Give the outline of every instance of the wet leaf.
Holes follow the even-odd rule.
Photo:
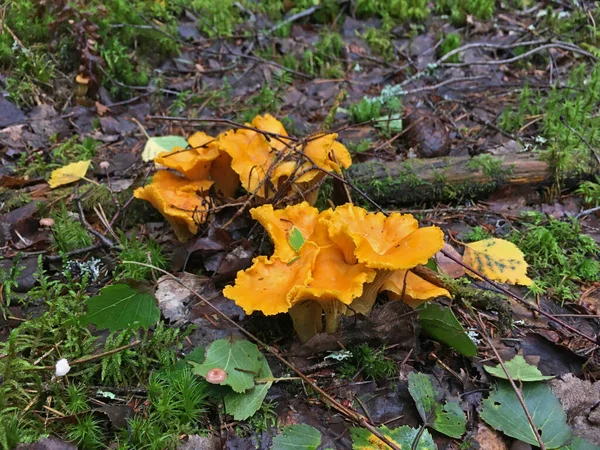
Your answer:
[[[185,148],[189,145],[187,141],[184,137],[169,135],[171,136],[152,137],[148,139],[142,153],[142,160],[146,162],[150,161],[157,157],[160,153],[172,151],[175,147]]]
[[[528,364],[526,360],[520,355],[516,355],[513,359],[504,363],[512,379],[527,382],[542,381],[554,378],[553,376],[545,376],[540,372],[538,368],[532,365]],[[504,379],[508,379],[501,365],[499,363],[496,367],[484,366],[485,370],[493,376]]]
[[[390,429],[385,426],[381,426],[376,429],[383,434],[383,435],[402,449],[411,449],[412,444],[419,434],[419,429],[413,429],[406,425],[394,429]],[[353,442],[352,450],[382,450],[389,449],[389,446],[367,430],[363,428],[351,428],[351,434]],[[417,450],[437,450],[437,446],[434,442],[432,437],[426,429],[422,434],[415,448]]]
[[[125,284],[115,284],[102,289],[99,295],[94,296],[87,300],[87,312],[81,319],[84,324],[93,323],[97,328],[112,331],[124,329],[130,327],[140,327],[146,329],[155,324],[160,318],[160,312],[156,303],[156,299],[150,294],[140,292]]]
[[[255,414],[260,408],[269,389],[273,382],[269,381],[260,382],[261,380],[272,379],[273,376],[267,361],[263,354],[256,350],[259,354],[260,367],[257,378],[255,380],[255,386],[248,391],[243,393],[235,392],[229,392],[224,399],[226,413],[232,415],[235,420],[246,420]]]
[[[527,383],[522,386],[521,390],[525,403],[534,423],[540,432],[543,441],[548,449],[557,448],[564,444],[571,436],[571,432],[567,422],[566,416],[559,401],[548,386],[542,383]],[[483,409],[480,417],[491,426],[509,436],[533,445],[538,445],[537,440],[529,422],[516,394],[510,384],[505,381],[500,381],[495,390],[491,392],[488,398],[483,401]]]
[[[321,442],[321,433],[315,428],[305,424],[298,424],[285,427],[280,434],[273,439],[273,444],[270,450],[316,450]]]
[[[306,241],[305,240],[300,230],[294,226],[289,232],[288,241],[290,245],[297,254],[304,243]]]
[[[502,239],[492,238],[471,243],[466,245],[463,261],[466,265],[470,266],[489,278],[498,282],[523,285],[528,286],[532,284],[532,280],[525,274],[529,265],[525,262],[523,253],[515,244]]]
[[[72,163],[52,171],[51,176],[48,183],[52,189],[57,187],[75,182],[84,177],[92,160],[86,160]]]
[[[195,374],[205,377],[210,370],[216,368],[222,369],[227,373],[227,377],[222,384],[230,386],[234,391],[239,393],[247,391],[255,386],[255,379],[259,377],[259,373],[263,368],[263,363],[264,357],[258,349],[256,345],[246,340],[220,339],[211,343],[207,350],[205,361],[201,364],[191,362]]]
[[[409,375],[409,391],[416,404],[418,412],[425,423],[429,426],[442,433],[455,438],[460,437],[466,430],[466,418],[464,413],[456,402],[445,402],[443,406],[436,397],[440,396],[433,386],[430,378],[427,374],[412,372]]]
[[[477,347],[474,342],[470,339],[466,332],[450,308],[444,307],[443,309],[440,305],[434,304],[424,304],[419,313],[419,318],[422,330],[426,334],[432,338],[453,348],[462,354],[469,357],[476,356],[477,352]]]

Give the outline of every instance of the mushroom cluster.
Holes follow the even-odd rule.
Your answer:
[[[233,198],[240,184],[248,192],[262,199],[272,199],[278,192],[284,197],[296,195],[312,204],[316,201],[319,186],[327,173],[338,173],[351,165],[351,157],[347,149],[337,141],[337,134],[318,134],[299,140],[289,137],[282,124],[270,115],[256,117],[247,127],[226,131],[214,138],[202,132],[195,133],[188,139],[189,149],[175,148],[171,151],[160,153],[153,161],[180,174],[165,170],[158,171],[154,176],[152,183],[135,191],[135,197],[151,202],[172,226],[178,238],[183,241],[197,233],[198,225],[204,221],[210,204],[208,190],[211,186],[228,198]]]
[[[234,301],[248,314],[258,310],[267,315],[289,312],[300,341],[305,342],[324,329],[328,334],[337,331],[341,314],[369,314],[379,292],[389,291],[391,299],[402,300],[414,307],[424,301],[440,296],[451,296],[448,292],[408,271],[418,265],[424,264],[443,247],[443,231],[435,226],[419,228],[417,220],[408,214],[392,213],[388,216],[381,213],[371,213],[351,203],[321,212],[306,202],[276,210],[269,204],[251,209],[252,217],[263,225],[275,246],[272,257],[260,256],[254,259],[252,267],[238,273],[234,285],[224,288],[224,296]]]

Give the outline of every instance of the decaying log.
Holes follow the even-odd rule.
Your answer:
[[[549,164],[541,159],[539,155],[527,153],[500,156],[484,155],[473,157],[451,157],[398,161],[375,161],[353,164],[348,171],[348,179],[376,202],[383,205],[405,205],[421,203],[452,202],[481,198],[504,186],[530,184],[538,185],[552,182],[552,172]]]

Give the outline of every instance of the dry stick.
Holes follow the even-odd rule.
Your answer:
[[[200,118],[184,118],[168,116],[147,116],[148,119],[155,120],[162,120],[188,122],[201,122],[224,123],[236,127],[251,130],[264,135],[272,137],[285,145],[294,152],[301,155],[317,169],[327,174],[338,181],[339,181],[351,188],[355,191],[382,213],[387,214],[385,210],[377,203],[369,197],[366,193],[344,178],[334,173],[320,167],[309,157],[299,150],[291,146],[289,141],[294,142],[300,142],[300,139],[293,137],[280,135],[280,134],[269,132],[253,127],[237,123],[228,119]],[[309,136],[306,141],[318,138],[319,134],[315,137]],[[366,123],[372,123],[375,121],[370,121]],[[388,118],[383,121],[389,121]]]
[[[308,383],[311,387],[328,401],[334,408],[345,416],[370,432],[394,450],[401,450],[398,446],[387,438],[372,425],[368,421],[365,417],[355,411],[348,409],[324,391],[292,364],[280,355],[277,351],[241,326],[207,300],[200,294],[172,274],[163,269],[157,267],[150,264],[133,261],[122,261],[123,264],[132,264],[144,266],[158,271],[166,275],[186,289],[201,301],[207,305],[219,316],[228,323],[236,328],[272,355],[287,367],[296,373],[304,382]]]
[[[506,376],[519,400],[538,443],[541,450],[546,450],[546,448],[539,432],[528,409],[520,389],[516,385],[498,352],[491,342],[479,313],[476,314],[476,319],[480,328],[480,332],[493,352],[496,358],[500,364]]]
[[[296,142],[300,139],[290,136],[286,136],[271,132],[266,131],[250,126],[238,123],[229,119],[207,118],[191,118],[168,116],[159,116],[149,115],[145,117],[150,120],[160,120],[184,122],[204,122],[230,125],[239,128],[250,130],[264,135]]]
[[[475,61],[467,63],[440,63],[439,67],[464,67],[476,65],[494,65],[509,64],[518,61],[543,50],[551,48],[558,48],[582,54],[596,61],[599,59],[594,55],[582,49],[562,43],[549,43],[532,49],[520,55],[510,58],[502,60],[480,61]]]
[[[81,358],[73,361],[68,364],[72,366],[94,361],[102,358],[131,348],[137,346],[142,342],[140,340],[136,340],[136,341],[109,351]],[[56,366],[32,366],[34,367],[25,368],[24,370],[55,370]]]
[[[494,288],[518,301],[528,308],[533,310],[551,320],[555,322],[559,325],[591,342],[596,345],[598,344],[597,340],[591,337],[562,321],[558,319],[554,316],[531,304],[509,290],[487,277],[477,270],[470,266],[465,264],[453,255],[442,249],[441,253],[455,262],[481,278],[492,285]]]
[[[402,95],[408,95],[413,94],[435,90],[446,85],[455,83],[464,82],[474,81],[486,78],[489,78],[489,76],[473,76],[471,77],[463,77],[451,78],[433,85],[426,86],[419,88],[408,90],[402,91]]]

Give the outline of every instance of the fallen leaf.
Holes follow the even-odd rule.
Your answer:
[[[446,256],[440,250],[434,257],[439,272],[454,279],[458,278],[466,274],[464,267],[459,264],[453,260]],[[442,250],[450,254],[460,261],[462,261],[462,255],[460,255],[456,249],[446,242]]]
[[[273,439],[273,444],[270,450],[316,450],[321,443],[321,433],[315,428],[306,424],[298,424],[285,427],[280,434]]]
[[[556,448],[566,443],[571,436],[571,431],[567,423],[567,419],[560,402],[553,394],[549,387],[543,383],[525,383],[521,389],[522,396],[533,421],[541,436],[546,448]],[[520,402],[511,385],[506,381],[501,380],[483,403],[481,418],[491,426],[507,435],[536,446],[538,442]]]
[[[463,258],[465,265],[470,266],[489,278],[496,281],[512,284],[517,284],[528,286],[532,284],[532,280],[525,274],[529,265],[525,262],[523,252],[514,244],[506,240],[493,238],[483,240],[467,244]]]
[[[160,137],[151,137],[147,141],[142,154],[142,160],[146,162],[150,161],[157,157],[161,152],[171,152],[176,147],[185,148],[189,145],[185,138],[178,136],[162,136]]]
[[[57,187],[75,182],[84,177],[90,165],[91,160],[86,160],[72,163],[55,170],[52,172],[48,183],[52,189]]]
[[[512,379],[527,382],[543,381],[554,378],[553,376],[545,376],[540,372],[538,368],[532,365],[528,364],[526,360],[520,355],[515,355],[515,357],[509,361],[503,362]],[[484,366],[486,371],[497,378],[508,379],[501,365],[499,363],[496,367],[488,366]]]

